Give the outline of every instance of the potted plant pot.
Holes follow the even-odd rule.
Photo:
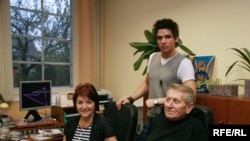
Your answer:
[[[245,85],[244,88],[245,86],[245,91],[244,96],[250,98],[250,79],[246,79],[245,81]]]
[[[217,85],[210,85],[209,88],[209,93],[212,95],[229,96],[237,97],[238,95],[238,85],[228,84],[219,84]]]

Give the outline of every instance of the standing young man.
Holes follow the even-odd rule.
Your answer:
[[[128,98],[124,98],[117,101],[117,108],[120,109],[123,104],[132,104],[136,100],[142,97],[147,94],[149,94],[149,99],[147,99],[146,104],[149,109],[148,112],[148,116],[151,117],[156,114],[160,113],[161,109],[158,105],[162,105],[165,100],[165,93],[171,83],[178,83],[192,88],[195,93],[196,91],[196,87],[195,83],[194,70],[193,66],[190,60],[176,51],[176,46],[178,45],[179,35],[179,29],[177,23],[171,19],[162,19],[157,21],[154,25],[154,32],[156,36],[158,46],[161,52],[156,52],[152,54],[149,59],[148,66],[147,74],[145,79],[135,92],[130,96]]]

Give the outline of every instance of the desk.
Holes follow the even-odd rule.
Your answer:
[[[41,141],[62,141],[63,139],[63,137],[59,137],[55,138],[52,138],[44,140]],[[31,138],[28,138],[28,141],[37,141]]]
[[[28,136],[34,133],[37,133],[38,131],[39,130],[46,129],[63,128],[64,124],[59,122],[55,120],[51,120],[53,119],[49,120],[46,120],[43,122],[29,123],[21,125],[19,124],[19,120],[15,120],[15,122],[16,128],[11,129],[10,131],[15,131],[23,133],[23,134]],[[61,136],[57,137],[53,137],[48,139],[42,140],[45,141],[60,141],[64,138]],[[30,141],[35,141],[37,140],[30,138],[32,137],[28,137],[27,140]]]
[[[58,121],[51,119],[47,120],[45,120],[37,122],[28,122],[24,124],[20,124],[20,120],[15,120],[14,123],[17,129],[18,128],[20,129],[25,128],[35,127],[46,126],[51,126],[60,124]]]
[[[37,140],[31,137],[28,137],[27,140],[30,141],[62,141],[63,140],[63,136],[59,136],[61,137],[53,137],[46,139],[41,140]]]

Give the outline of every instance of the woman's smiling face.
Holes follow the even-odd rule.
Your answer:
[[[78,112],[81,116],[81,117],[85,118],[89,118],[93,116],[95,111],[95,102],[88,98],[89,97],[83,96],[78,96],[76,102],[76,108]]]

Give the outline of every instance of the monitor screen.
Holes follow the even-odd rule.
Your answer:
[[[20,95],[19,93],[20,102],[19,100],[20,106],[20,111],[29,111],[25,117],[27,120],[30,115],[33,115],[34,119],[32,120],[40,120],[41,118],[41,117],[37,111],[37,109],[46,108],[50,107],[51,105],[51,100],[52,96],[51,89],[51,82],[50,80],[48,81],[20,81]]]

